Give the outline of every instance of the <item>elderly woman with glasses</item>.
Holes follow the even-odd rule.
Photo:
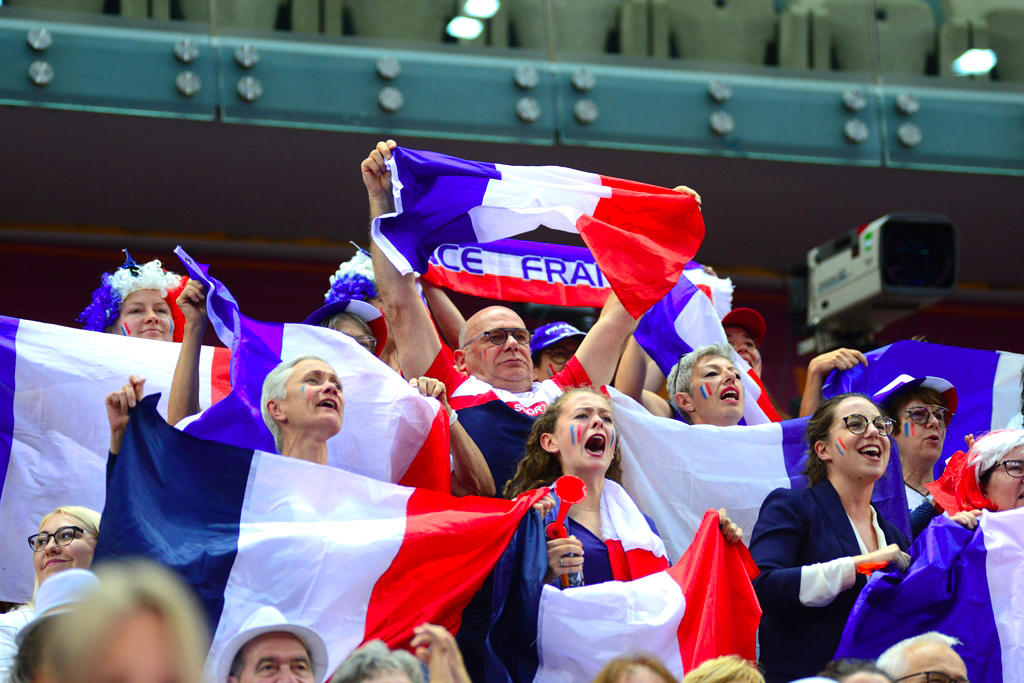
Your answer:
[[[1024,429],[1004,429],[991,432],[975,440],[967,453],[959,451],[953,455],[940,479],[928,485],[929,490],[933,493],[937,504],[955,521],[968,528],[974,529],[983,510],[1000,511],[1024,507]]]
[[[77,506],[64,506],[54,510],[41,519],[37,532],[27,538],[32,552],[36,588],[49,577],[65,569],[76,568],[88,569],[91,565],[99,533],[100,515],[91,509]],[[0,681],[7,681],[17,651],[16,633],[34,617],[33,605],[31,603],[0,616]]]
[[[894,563],[903,569],[909,565],[907,537],[885,520],[871,504],[874,483],[887,471],[893,422],[868,397],[857,394],[841,394],[822,403],[806,425],[809,450],[806,472],[809,489],[777,489],[764,500],[751,538],[750,551],[761,572],[753,583],[763,610],[760,632],[760,654],[768,683],[810,676],[823,668],[837,648],[842,631],[855,600],[867,580],[857,569],[865,571]]]

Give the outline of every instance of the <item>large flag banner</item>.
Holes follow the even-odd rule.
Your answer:
[[[524,526],[495,571],[495,598],[504,597],[490,635],[488,681],[567,683],[592,680],[606,661],[624,654],[651,653],[660,659],[677,678],[707,659],[731,653],[755,660],[756,630],[762,614],[750,581],[758,570],[744,545],[726,543],[719,529],[717,512],[708,510],[684,556],[675,565],[630,581],[613,581],[563,590],[540,583],[546,563],[527,551],[544,543],[539,537],[528,543],[522,537],[530,533],[541,534],[541,527]],[[510,572],[507,565],[519,561],[523,567],[521,574]]]
[[[449,495],[382,482],[331,467],[197,439],[168,426],[155,410],[157,396],[147,396],[132,412],[123,446],[112,468],[96,559],[144,556],[174,569],[197,591],[214,631],[210,662],[233,655],[220,649],[254,611],[265,605],[277,607],[290,621],[315,629],[327,642],[330,672],[361,642],[379,637],[393,647],[407,646],[414,627],[428,620],[457,632],[463,608],[481,585],[519,525],[520,519],[547,490],[536,491],[514,502],[480,497],[453,498]]]
[[[109,430],[104,403],[106,396],[126,384],[131,373],[147,378],[145,389],[168,394],[180,344],[83,330],[0,316],[0,519],[0,601],[25,602],[31,599],[34,584],[32,558],[24,539],[35,531],[42,517],[61,505],[80,505],[103,510]],[[228,375],[229,354],[226,348],[203,347],[200,358],[200,406],[207,407],[230,391]],[[166,399],[158,407],[166,414]]]
[[[633,336],[667,377],[680,357],[702,346],[715,343],[729,343],[721,322],[722,315],[709,298],[701,295],[701,290],[688,276],[679,279],[675,286],[642,317]],[[743,358],[736,356],[735,365],[741,371],[745,397],[744,424],[751,425],[780,420],[760,379]]]
[[[402,275],[414,271],[426,274],[430,257],[440,245],[490,242],[528,232],[542,226],[580,235],[592,253],[603,274],[626,308],[636,318],[671,289],[703,240],[704,226],[699,207],[693,197],[665,188],[555,166],[535,167],[504,165],[464,160],[441,154],[398,147],[389,163],[396,211],[373,219],[373,239]]]
[[[935,520],[911,547],[912,563],[906,573],[890,572],[873,575],[855,603],[836,656],[873,659],[900,640],[934,630],[960,639],[964,646],[955,648],[966,663],[969,679],[974,683],[1007,683],[1020,680],[1024,667],[1024,516],[1024,508],[1001,512],[984,512],[977,529],[972,532],[947,519]]]
[[[936,465],[936,477],[943,471],[947,459],[956,451],[964,448],[964,435],[971,434],[978,436],[991,430],[1003,428],[1021,409],[1021,383],[1024,355],[1006,352],[969,349],[912,341],[900,341],[867,353],[868,366],[858,365],[844,372],[833,371],[826,380],[822,392],[827,397],[846,392],[875,393],[902,373],[917,377],[928,375],[944,378],[953,384],[958,394],[958,411],[948,428],[942,456]]]
[[[589,248],[516,240],[498,240],[490,243],[450,244],[439,245],[430,257],[424,278],[432,283],[461,293],[504,301],[518,301],[561,306],[602,306],[611,290]],[[700,263],[689,261],[684,268],[683,274],[711,299],[721,318],[732,309],[733,286],[731,280],[706,273]]]
[[[683,552],[696,531],[706,508],[725,508],[729,516],[749,535],[757,519],[762,502],[775,488],[805,488],[807,483],[803,472],[808,451],[804,435],[807,418],[757,425],[726,427],[691,425],[675,420],[651,415],[645,408],[620,392],[609,388],[615,409],[615,422],[620,435],[623,460],[623,485],[643,512],[655,521],[671,557]],[[905,492],[898,458],[890,458],[887,471],[874,487],[873,502],[886,519],[909,536],[909,519]]]
[[[210,322],[221,341],[232,350],[231,372],[232,394],[181,427],[191,435],[235,446],[274,452],[273,437],[262,419],[260,401],[265,376],[282,361],[309,354],[319,356],[333,367],[343,385],[345,404],[342,430],[328,441],[328,464],[377,479],[450,492],[450,465],[447,418],[437,401],[423,397],[393,370],[345,334],[321,327],[302,324],[259,322],[245,317],[227,287],[203,270],[180,246],[176,251],[192,278],[203,282],[207,288],[207,308]]]

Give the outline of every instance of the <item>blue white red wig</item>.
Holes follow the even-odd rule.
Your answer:
[[[88,330],[108,333],[120,314],[121,305],[130,294],[143,289],[151,289],[159,291],[161,296],[169,305],[172,313],[174,341],[181,341],[185,322],[183,316],[175,301],[187,283],[188,278],[163,269],[160,260],[153,260],[140,265],[135,262],[125,249],[126,262],[112,273],[102,273],[101,286],[93,291],[91,303],[80,313],[77,320]]]

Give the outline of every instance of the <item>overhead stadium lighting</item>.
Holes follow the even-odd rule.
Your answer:
[[[488,19],[494,16],[500,7],[500,0],[466,0],[464,4],[464,14],[481,19]]]
[[[997,57],[994,51],[990,49],[970,49],[965,52],[953,62],[952,67],[954,73],[961,76],[982,75],[989,73],[997,63]]]
[[[446,28],[447,34],[455,38],[469,40],[475,39],[483,32],[484,26],[482,22],[478,19],[464,16],[457,16],[448,23]]]

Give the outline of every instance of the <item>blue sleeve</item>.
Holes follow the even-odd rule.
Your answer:
[[[759,601],[765,610],[777,611],[799,606],[799,597],[801,573],[801,549],[809,530],[809,522],[800,507],[793,491],[788,489],[776,489],[766,498],[761,507],[751,538],[749,548],[752,556],[761,572],[753,582]]]
[[[927,498],[917,507],[910,514],[912,536],[915,540],[925,528],[930,524],[933,519],[941,514]]]

